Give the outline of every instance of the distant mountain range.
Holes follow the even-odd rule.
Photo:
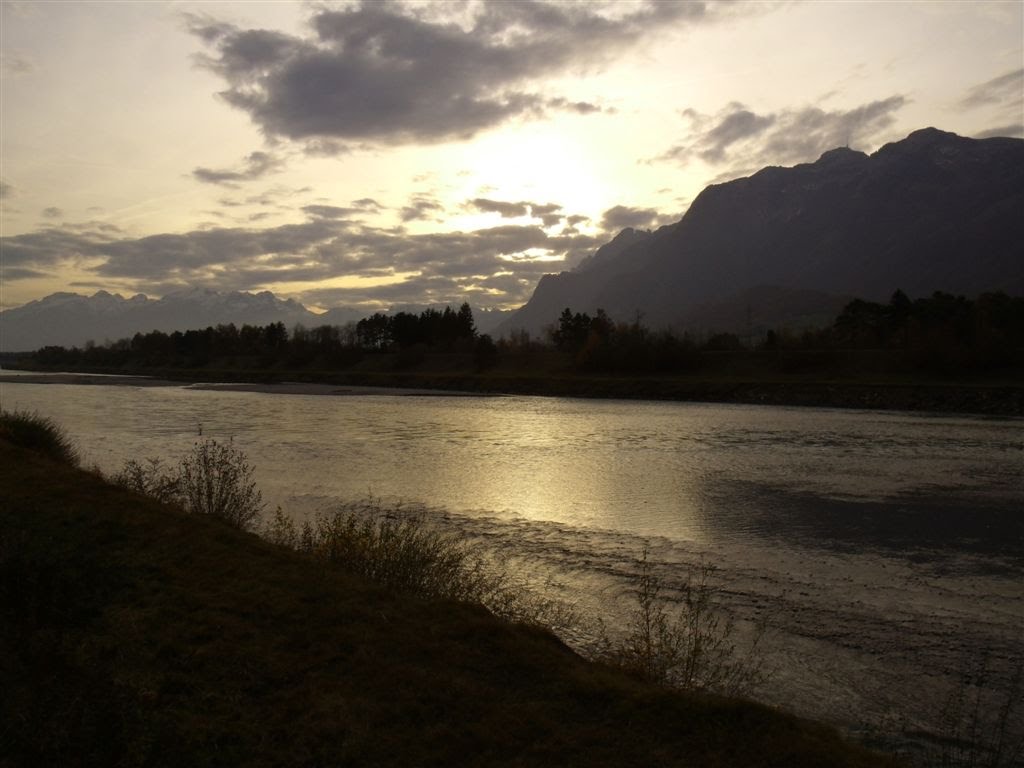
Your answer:
[[[83,347],[90,340],[98,344],[133,336],[137,332],[188,330],[233,323],[237,326],[245,324],[261,326],[280,321],[290,328],[298,324],[310,327],[325,325],[342,325],[357,321],[370,314],[364,309],[336,308],[322,314],[314,313],[297,301],[278,298],[273,293],[223,292],[194,288],[170,293],[159,299],[152,299],[140,294],[128,298],[101,290],[91,296],[65,292],[56,293],[14,309],[0,312],[0,352],[30,351],[50,345]],[[475,310],[474,314],[479,332],[487,333],[508,314],[500,311]],[[421,312],[423,307],[402,307],[404,311]]]
[[[768,167],[749,177],[706,187],[679,222],[648,233],[627,229],[571,271],[542,277],[530,301],[496,329],[499,333],[522,329],[537,334],[566,308],[592,313],[601,307],[617,320],[633,320],[639,312],[646,324],[709,331],[735,331],[816,324],[832,318],[851,296],[884,301],[898,288],[914,298],[942,291],[972,296],[988,290],[1024,294],[1024,140],[1007,138],[973,140],[931,128],[918,131],[869,155],[846,148],[832,149],[815,162],[788,168]]]

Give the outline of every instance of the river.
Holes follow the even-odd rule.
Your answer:
[[[654,571],[670,586],[681,583],[688,568],[702,562],[716,565],[723,610],[737,620],[741,636],[757,621],[769,627],[764,653],[775,673],[758,695],[761,700],[854,729],[939,729],[939,706],[954,693],[965,669],[984,658],[986,690],[1008,687],[1013,663],[1024,656],[1024,420],[913,413],[529,397],[413,396],[341,391],[327,387],[256,388],[242,392],[228,386],[130,386],[23,383],[7,376],[0,384],[0,404],[6,410],[35,410],[61,423],[79,445],[86,465],[113,473],[129,458],[157,456],[174,461],[202,436],[231,440],[249,456],[266,501],[299,519],[367,495],[424,508],[440,523],[500,550],[507,561],[579,607],[584,615],[621,623],[644,548]],[[586,634],[566,639],[586,645]]]

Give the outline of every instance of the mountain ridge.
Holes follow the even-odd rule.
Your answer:
[[[843,147],[824,152],[817,161],[785,168],[769,165],[750,176],[706,187],[678,222],[668,225],[600,260],[596,254],[580,263],[589,267],[542,277],[532,298],[498,330],[524,329],[537,335],[566,307],[592,313],[601,307],[618,320],[632,320],[639,311],[649,324],[697,330],[740,331],[747,325],[752,309],[743,298],[752,291],[808,296],[818,293],[821,306],[851,295],[881,301],[898,288],[915,297],[942,291],[975,295],[992,289],[1024,294],[1024,267],[1019,256],[1024,233],[1024,140],[1007,138],[971,139],[928,127],[882,147],[870,155]],[[724,322],[719,310],[715,325],[701,307],[733,303],[732,321]],[[767,324],[786,324],[794,320],[784,311],[764,314]]]

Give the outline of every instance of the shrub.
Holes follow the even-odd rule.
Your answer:
[[[177,503],[179,499],[180,485],[177,472],[169,468],[158,458],[147,458],[142,461],[130,460],[126,462],[122,469],[113,479],[115,483],[130,490],[141,493],[164,503]]]
[[[252,479],[253,469],[243,452],[230,443],[220,443],[212,438],[196,443],[192,451],[180,462],[178,479],[180,497],[186,510],[195,514],[207,514],[220,518],[241,529],[248,529],[253,526],[264,507],[261,494]]]
[[[247,530],[253,528],[264,507],[261,494],[252,478],[253,470],[244,453],[231,443],[220,443],[212,438],[197,442],[175,468],[167,468],[160,459],[149,458],[143,461],[129,460],[113,479],[117,484],[164,502],[178,504],[189,513],[213,515],[240,529]]]
[[[52,420],[37,413],[2,411],[0,415],[0,437],[18,446],[34,451],[62,464],[77,466],[80,460],[79,453],[73,442],[62,428]]]
[[[560,601],[545,597],[520,580],[514,579],[482,549],[444,533],[432,525],[425,511],[409,509],[400,504],[388,507],[373,497],[322,514],[300,528],[279,509],[262,527],[261,534],[270,541],[304,552],[372,580],[392,590],[430,599],[449,599],[481,605],[497,616],[557,631],[576,624],[575,610]]]
[[[648,680],[679,689],[694,691],[713,691],[730,695],[744,695],[764,681],[768,673],[757,649],[764,632],[759,630],[747,652],[741,652],[736,646],[736,628],[731,619],[723,619],[715,607],[715,588],[711,583],[716,567],[705,563],[689,570],[682,586],[677,613],[670,614],[660,581],[652,572],[647,553],[644,549],[636,592],[636,604],[624,637],[613,642],[602,629],[601,649],[598,655],[603,660]]]

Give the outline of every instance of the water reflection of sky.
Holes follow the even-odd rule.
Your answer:
[[[892,413],[726,405],[527,398],[406,397],[378,396],[334,397],[192,390],[184,388],[16,384],[0,383],[3,408],[36,410],[54,417],[80,442],[88,463],[113,472],[128,458],[162,456],[172,460],[192,445],[201,427],[205,437],[232,438],[250,456],[267,499],[284,507],[375,495],[462,512],[472,510],[638,533],[699,540],[747,533],[759,535],[814,530],[817,518],[823,537],[854,525],[860,514],[875,522],[866,527],[882,536],[901,527],[878,522],[888,519],[942,521],[938,528],[956,534],[959,519],[965,536],[978,537],[992,521],[1012,543],[1021,523],[1008,510],[1024,506],[1024,452],[1021,448],[1021,421]]]

